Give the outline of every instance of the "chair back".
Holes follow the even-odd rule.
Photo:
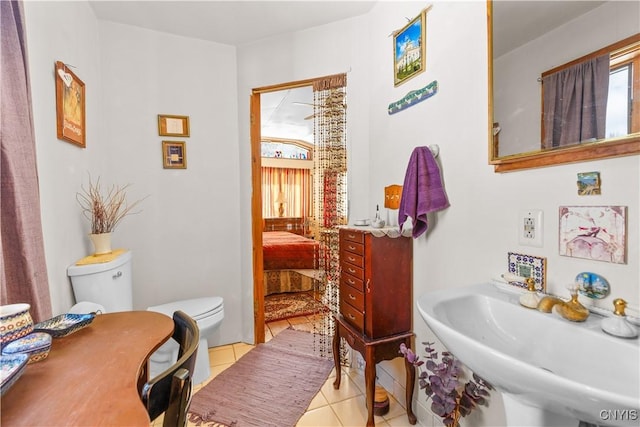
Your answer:
[[[175,326],[173,336],[179,345],[178,360],[171,367],[144,384],[141,394],[142,400],[148,411],[151,421],[155,420],[160,414],[165,413],[163,427],[170,427],[185,426],[187,421],[187,413],[191,399],[192,380],[199,340],[199,330],[196,322],[182,311],[176,311],[173,316]]]

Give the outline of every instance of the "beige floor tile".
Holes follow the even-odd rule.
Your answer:
[[[233,363],[227,363],[229,364],[224,364],[213,366],[209,369],[211,369],[211,374],[210,378],[207,382],[214,378],[220,373],[222,372],[229,367],[233,365]]]
[[[325,397],[324,396],[321,392],[318,392],[314,397],[310,403],[307,409],[307,411],[314,409],[316,409],[323,406],[328,406],[329,404]]]
[[[301,317],[296,317],[288,319],[287,319],[291,325],[302,324],[306,323],[310,323],[312,321],[306,316],[299,316]]]
[[[235,356],[236,361],[237,360],[256,346],[244,343],[236,343],[238,344],[233,344],[233,348]]]
[[[339,419],[333,411],[330,406],[324,406],[307,412],[306,412],[297,423],[296,427],[343,427]]]
[[[333,380],[325,382],[321,389],[322,393],[330,404],[348,399],[357,396],[362,396],[362,394],[355,384],[346,374],[342,374],[340,387],[337,391],[333,386]]]
[[[348,427],[361,427],[365,425],[368,417],[364,396],[363,395],[331,404],[332,409],[333,409],[343,426]],[[374,421],[376,426],[389,426],[384,417],[374,416]]]
[[[217,347],[209,349],[209,353],[210,365],[212,367],[219,365],[232,363],[236,361],[234,350],[232,345],[225,345],[227,346]]]
[[[410,424],[406,414],[389,419],[385,417],[386,421],[390,427],[415,427]],[[416,426],[422,425],[418,423]]]
[[[403,415],[408,424],[408,421],[406,415],[406,410],[393,396],[389,394],[389,412],[382,417],[386,420],[388,420],[403,416]]]

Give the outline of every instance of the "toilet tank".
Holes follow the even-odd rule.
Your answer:
[[[102,305],[106,312],[130,311],[133,309],[132,300],[132,251],[126,251],[113,260],[108,262],[82,265],[72,265],[68,267],[67,274],[70,278],[76,302],[87,301]]]

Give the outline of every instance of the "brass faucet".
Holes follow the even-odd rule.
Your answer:
[[[582,305],[578,300],[578,291],[577,287],[573,287],[569,289],[571,293],[571,298],[569,301],[556,304],[554,309],[557,314],[568,320],[576,322],[581,322],[586,320],[589,315],[589,310]]]

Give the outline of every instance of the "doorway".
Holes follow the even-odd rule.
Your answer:
[[[337,226],[346,224],[347,213],[346,110],[346,73],[318,78],[252,89],[250,101],[252,174],[252,197],[251,201],[253,246],[252,250],[254,289],[254,337],[256,344],[265,342],[265,303],[263,236],[265,225],[263,216],[262,167],[263,161],[261,148],[264,135],[262,133],[262,98],[279,91],[288,91],[298,88],[313,87],[313,114],[308,117],[313,119],[313,194],[312,211],[309,219],[311,223],[311,233],[319,245],[318,267],[323,277],[320,279],[330,312],[337,313],[337,290],[339,286],[338,270]]]

